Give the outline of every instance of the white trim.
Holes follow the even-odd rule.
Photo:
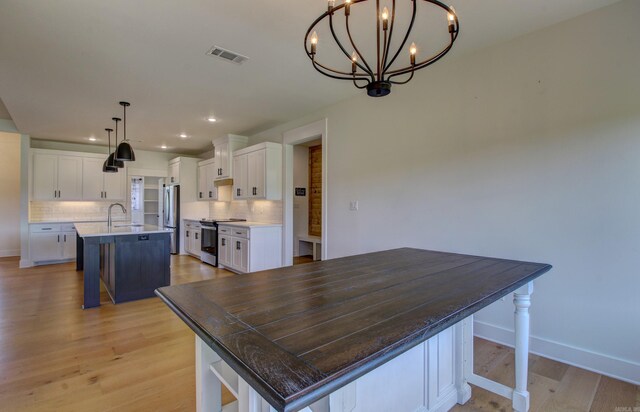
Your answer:
[[[134,176],[155,177],[159,177],[163,178],[168,176],[168,170],[166,169],[161,170],[155,169],[148,169],[128,167],[127,172],[129,177]],[[103,157],[105,155],[100,155]]]
[[[11,257],[20,256],[20,249],[9,249],[5,250],[0,250],[0,257]]]
[[[33,262],[31,260],[25,259],[20,259],[19,264],[19,268],[29,268],[34,266]]]
[[[538,337],[530,336],[530,353],[534,354],[594,372],[637,385],[640,385],[640,364],[634,362],[613,357],[584,349]],[[514,331],[495,325],[475,320],[474,325],[474,332],[475,336],[508,346],[513,348],[514,338]]]
[[[321,259],[327,260],[328,229],[328,175],[327,171],[328,157],[328,121],[326,118],[283,133],[283,209],[283,252],[283,266],[290,266],[293,262],[293,244],[294,240],[293,223],[293,145],[304,143],[320,138],[322,142],[322,226]]]

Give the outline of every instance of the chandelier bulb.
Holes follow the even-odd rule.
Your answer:
[[[316,52],[316,48],[318,41],[318,37],[317,32],[314,31],[310,39],[311,47],[311,54],[315,54]]]
[[[335,4],[335,0],[328,0],[328,8],[330,12],[332,8],[333,8]]]
[[[417,47],[414,41],[412,43],[409,49],[410,55],[410,59],[411,65],[415,65],[415,59],[417,52]]]
[[[351,56],[352,64],[352,74],[355,74],[357,69],[357,62],[358,56],[356,52],[354,51]]]
[[[354,62],[357,62],[358,56],[356,52],[354,51],[351,56],[351,60]]]
[[[381,14],[381,18],[384,20],[388,20],[389,16],[389,11],[387,7],[384,7],[382,12]]]
[[[449,33],[453,33],[455,30],[455,10],[452,5],[451,7],[450,5],[450,11],[448,14],[448,23]]]

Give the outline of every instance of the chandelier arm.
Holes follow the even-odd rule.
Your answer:
[[[363,78],[359,79],[353,79],[354,86],[359,89],[364,89],[371,83],[366,79],[362,79]],[[363,86],[359,86],[356,82],[361,80],[367,80],[367,84]]]
[[[317,60],[313,59],[313,63],[321,68],[326,71],[335,73],[336,74],[340,75],[349,76],[349,78],[355,77],[362,78],[368,78],[369,76],[368,74],[364,73],[359,73],[345,72],[334,69],[331,68],[321,63],[317,62]]]
[[[377,76],[377,80],[380,81],[382,80],[382,69],[381,64],[382,64],[380,56],[380,0],[376,0],[376,38],[377,44],[376,48],[377,66],[376,74]]]
[[[388,72],[389,77],[408,73],[411,71],[418,70],[428,66],[438,60],[442,57],[449,52],[453,45],[454,38],[456,37],[452,36],[452,42],[444,49],[440,52],[433,56],[428,59],[416,64],[415,66],[407,67]]]
[[[400,75],[400,74],[389,76],[387,80],[388,81],[393,84],[397,84],[400,85],[408,83],[413,78],[415,71],[416,70],[412,70],[410,75],[409,78],[403,81],[395,81],[391,80],[392,78]]]
[[[313,67],[319,72],[324,75],[335,79],[344,80],[353,80],[353,74],[341,72],[331,69],[313,60]],[[341,74],[345,76],[340,76],[329,73],[331,72]],[[361,76],[363,74],[355,74]],[[367,78],[360,78],[365,80]]]
[[[389,31],[387,47],[385,49],[382,66],[386,68],[386,66],[388,58],[389,47],[391,43],[393,32],[395,17],[395,11],[396,5],[395,0],[392,0],[392,10],[391,21],[389,27]]]
[[[349,26],[349,16],[345,16],[345,21],[346,31],[350,42],[353,48],[357,54],[361,59],[363,64],[367,67],[367,72],[370,76],[373,82],[374,81],[375,81],[374,75],[372,70],[368,63],[357,47],[351,35],[350,29]]]
[[[336,43],[344,54],[345,54],[350,61],[353,61],[350,54],[348,53],[339,40],[335,32],[332,19],[333,13],[329,13],[329,24],[331,33]],[[369,67],[367,66],[365,62],[366,67],[356,61],[356,65],[359,67],[369,75],[373,75],[372,74]],[[348,15],[346,18],[348,19]],[[363,61],[364,63],[364,58]]]
[[[411,0],[413,4],[412,16],[410,24],[402,42],[400,46],[389,63],[384,67],[383,73],[386,73],[398,56],[402,49],[406,43],[411,32],[415,21],[417,7],[416,4],[417,0]]]

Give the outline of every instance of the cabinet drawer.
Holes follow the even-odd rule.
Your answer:
[[[232,232],[232,228],[227,226],[218,226],[218,230],[219,234],[223,234],[230,235]]]
[[[232,233],[231,231],[232,236],[236,237],[247,238],[249,237],[249,232],[248,228],[244,228],[232,227]]]
[[[65,224],[61,224],[60,226],[60,230],[63,231],[69,232],[71,231],[75,231],[75,225],[71,223],[72,224],[69,223]]]
[[[30,227],[30,232],[33,233],[42,233],[59,232],[60,230],[60,224],[31,224]]]

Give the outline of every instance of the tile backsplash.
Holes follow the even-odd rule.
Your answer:
[[[249,221],[269,223],[282,223],[282,201],[253,200],[239,200],[241,201],[221,202],[209,202],[209,218],[243,218]]]
[[[29,221],[57,221],[68,220],[72,221],[83,220],[106,220],[109,206],[114,202],[108,201],[81,202],[75,201],[31,201],[29,209]],[[112,211],[113,220],[129,220],[129,214],[123,214],[120,209],[116,207]]]

